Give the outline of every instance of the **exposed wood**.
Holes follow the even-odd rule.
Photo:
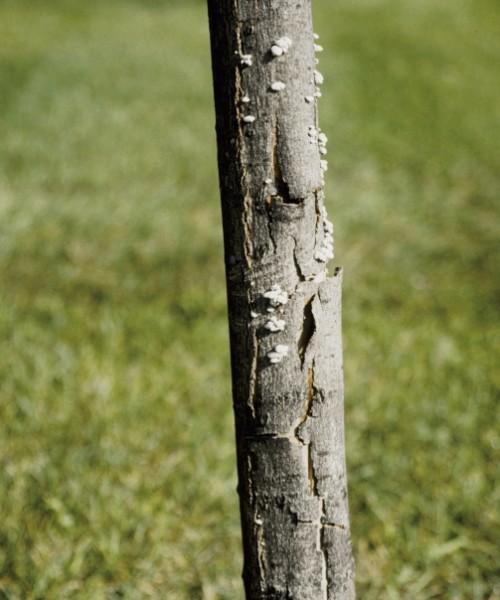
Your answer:
[[[342,274],[338,269],[331,278],[327,273],[327,262],[333,255],[333,228],[324,209],[323,176],[326,138],[318,128],[317,103],[322,76],[316,71],[310,0],[208,0],[210,21],[230,329],[233,388],[244,555],[244,580],[247,600],[352,600],[355,596],[348,512],[344,441],[342,359],[340,315]]]

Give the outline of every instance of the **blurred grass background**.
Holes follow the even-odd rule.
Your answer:
[[[0,0],[0,599],[150,599],[180,600],[242,599],[240,545],[228,360],[228,346],[207,21],[202,0]],[[495,313],[499,304],[500,76],[500,7],[497,0],[316,0],[314,17],[325,48],[320,65],[327,81],[321,106],[321,124],[330,137],[329,207],[337,228],[337,262],[345,267],[344,320],[347,431],[352,521],[360,599],[500,599],[498,562],[499,452],[498,408],[500,329]]]

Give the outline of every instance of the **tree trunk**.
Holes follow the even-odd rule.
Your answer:
[[[247,600],[352,600],[355,596],[348,512],[344,441],[341,331],[340,326],[341,270],[328,277],[326,264],[333,255],[333,228],[327,217],[323,195],[326,136],[319,131],[317,120],[317,100],[322,77],[315,69],[315,52],[320,50],[313,38],[310,0],[208,0],[211,34],[221,196],[224,232],[240,500],[244,555],[244,580]]]

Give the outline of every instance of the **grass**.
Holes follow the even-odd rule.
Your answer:
[[[0,414],[0,598],[5,600],[100,599],[241,600],[240,549],[228,359],[226,314],[207,26],[203,1],[91,0],[4,0],[0,4]],[[500,35],[500,11],[495,0],[339,0],[333,3],[317,0],[314,13],[324,47],[321,66],[327,81],[321,107],[322,125],[331,139],[328,191],[337,234],[337,261],[345,267],[344,318],[347,434],[351,510],[360,599],[499,600],[498,541],[500,537],[498,472],[500,439],[497,423],[500,349],[498,261],[500,158],[498,151]]]

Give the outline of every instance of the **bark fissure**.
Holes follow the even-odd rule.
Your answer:
[[[297,423],[294,428],[294,435],[303,445],[307,445],[307,443],[301,436],[301,430],[304,426],[308,418],[311,416],[313,404],[315,398],[314,375],[314,359],[311,366],[308,370],[307,377],[307,383],[306,402],[304,414],[300,416]]]
[[[343,434],[343,403],[340,317],[341,271],[329,278],[327,264],[333,249],[332,226],[326,219],[316,102],[314,48],[310,0],[208,0],[211,35],[221,197],[228,293],[233,389],[244,558],[244,580],[247,600],[350,600],[354,598],[353,572],[348,519]]]
[[[319,497],[318,486],[318,480],[316,476],[314,465],[313,450],[313,443],[309,442],[307,445],[308,457],[308,471],[309,485],[311,492],[314,496]]]
[[[298,351],[302,367],[304,364],[304,360],[307,348],[315,332],[316,328],[312,307],[312,303],[315,295],[306,302],[304,307],[302,327],[297,345]]]
[[[275,239],[273,232],[273,202],[274,198],[272,196],[268,196],[265,206],[268,218],[267,222],[269,238],[271,243],[272,249],[272,253],[276,253],[277,249],[277,242]]]
[[[291,196],[289,187],[287,182],[284,178],[280,164],[279,135],[279,127],[276,121],[274,124],[272,142],[272,166],[273,178],[276,191],[275,196],[285,204],[299,204],[305,200],[302,198],[292,198]]]
[[[300,264],[299,258],[297,254],[297,241],[294,237],[294,239],[293,258],[297,277],[300,283],[306,280],[306,277],[304,273]]]
[[[325,507],[325,501],[323,497],[321,500],[321,513],[319,531],[319,547],[322,554],[322,586],[323,596],[324,600],[329,600],[329,596],[328,591],[330,587],[328,579],[328,562],[327,545],[325,537],[325,530],[323,520],[326,516]]]
[[[245,152],[244,133],[242,125],[243,116],[241,110],[241,101],[243,94],[241,79],[241,75],[239,70],[236,66],[235,71],[235,93],[234,106],[237,117],[238,129],[237,127],[239,142],[237,145],[237,155],[238,161],[241,166],[241,187],[244,192],[244,209],[242,212],[242,218],[244,233],[244,253],[247,265],[250,269],[252,266],[253,245],[252,238],[252,199],[249,193],[249,187],[247,181],[249,175],[246,164]],[[237,29],[237,37],[239,41],[239,29]]]
[[[247,403],[252,418],[255,418],[256,413],[255,408],[257,389],[257,377],[258,355],[258,345],[256,331],[253,327],[250,334],[250,342],[252,347],[251,356],[251,363],[249,377],[249,381]]]

